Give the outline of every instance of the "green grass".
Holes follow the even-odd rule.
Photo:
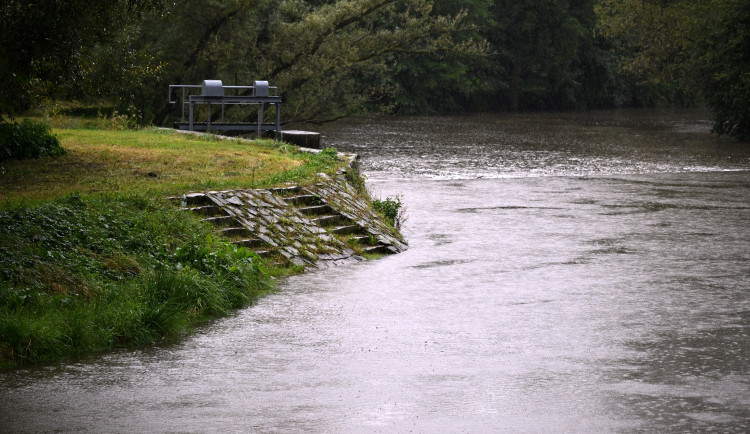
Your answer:
[[[26,160],[13,160],[0,163],[0,207],[21,203],[39,202],[72,193],[86,195],[110,192],[132,193],[137,192],[156,197],[181,194],[192,191],[263,187],[289,182],[308,182],[318,171],[331,173],[343,163],[327,154],[311,154],[298,151],[296,147],[269,140],[222,140],[203,135],[182,134],[171,130],[151,129],[132,131],[115,131],[96,129],[55,129],[55,133],[68,153],[61,157]]]
[[[166,202],[165,197],[194,191],[275,186],[287,182],[302,184],[315,181],[317,172],[334,173],[342,164],[331,150],[316,154],[300,153],[296,147],[271,141],[220,140],[212,137],[182,134],[167,130],[114,131],[88,128],[81,122],[68,121],[77,128],[53,130],[68,153],[60,157],[0,162],[0,368],[58,360],[122,346],[142,345],[174,340],[197,325],[251,303],[255,298],[273,289],[272,277],[256,254],[214,234],[212,226]]]
[[[72,195],[34,207],[0,211],[0,367],[55,360],[124,345],[139,345],[172,340],[201,322],[224,315],[231,310],[247,305],[260,295],[272,289],[271,281],[259,258],[249,250],[236,247],[215,236],[211,228],[169,204],[141,196],[114,195],[85,199]]]

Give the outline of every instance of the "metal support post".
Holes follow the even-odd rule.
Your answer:
[[[259,104],[258,114],[257,133],[257,138],[261,138],[262,136],[262,126],[264,111],[264,105],[266,105],[262,102],[260,103]]]
[[[275,139],[276,141],[280,140],[280,128],[281,110],[281,106],[280,102],[275,104],[276,110],[276,120]]]
[[[184,123],[185,119],[185,87],[182,88],[181,111],[182,113],[181,118],[181,122]]]
[[[193,131],[194,127],[194,107],[195,103],[191,101],[189,103],[189,126],[188,130]]]
[[[211,102],[208,102],[207,109],[207,132],[210,133],[211,131]]]

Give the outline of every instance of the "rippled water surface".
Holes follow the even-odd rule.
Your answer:
[[[348,128],[334,127],[325,137],[326,144],[358,153],[364,157],[367,171],[372,177],[394,179],[415,179],[507,178],[545,176],[567,176],[736,170],[746,170],[750,165],[748,147],[710,136],[711,122],[706,114],[694,111],[624,111],[581,114],[563,114],[445,117],[410,117],[371,121],[364,120],[353,122]]]
[[[404,253],[379,260],[289,278],[280,284],[278,293],[171,346],[113,353],[61,364],[0,374],[0,431],[187,432],[625,432],[750,432],[750,150],[708,135],[708,123],[693,112],[652,114],[598,113],[584,115],[415,118],[362,121],[325,127],[325,142],[363,155],[362,165],[377,196],[403,195],[409,217],[403,229],[411,248]]]

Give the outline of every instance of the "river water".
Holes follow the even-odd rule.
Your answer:
[[[750,148],[711,136],[704,113],[671,111],[546,115],[391,118],[335,124],[324,129],[325,143],[363,155],[362,168],[376,197],[402,195],[409,215],[403,230],[411,245],[405,254],[284,279],[276,293],[174,345],[99,355],[80,360],[0,374],[0,432],[614,432],[750,432]]]

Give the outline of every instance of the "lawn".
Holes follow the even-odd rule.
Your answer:
[[[192,191],[261,187],[290,181],[299,182],[321,170],[333,170],[337,164],[332,161],[322,163],[314,155],[298,152],[295,147],[270,140],[221,139],[208,135],[183,134],[172,130],[152,128],[134,131],[114,131],[98,129],[54,129],[55,133],[67,151],[67,156],[34,160],[13,160],[0,163],[0,204],[33,203],[73,193],[84,195],[113,192],[124,193],[136,192],[150,196],[177,195]]]

